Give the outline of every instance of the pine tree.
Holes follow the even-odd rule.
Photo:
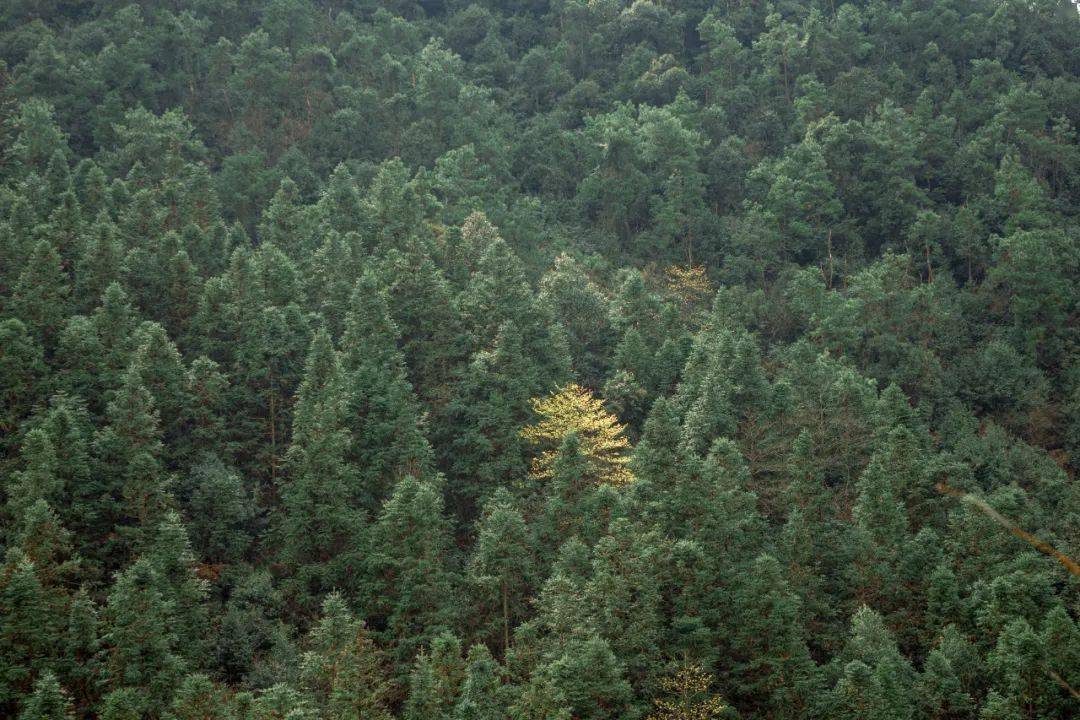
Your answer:
[[[165,717],[169,720],[233,720],[236,716],[231,697],[226,689],[203,674],[192,674],[185,677],[177,689],[169,709]]]
[[[24,469],[14,474],[7,488],[8,502],[6,512],[12,520],[11,530],[14,535],[24,526],[25,514],[38,501],[55,502],[64,490],[63,480],[59,475],[59,463],[52,440],[45,430],[39,428],[31,430],[24,436],[20,450],[20,458],[24,465]]]
[[[47,356],[53,348],[68,312],[70,288],[70,282],[63,269],[60,254],[47,240],[41,240],[33,248],[12,290],[11,309],[44,348]]]
[[[595,466],[583,452],[577,432],[570,432],[564,437],[552,461],[550,479],[539,489],[544,500],[536,534],[542,538],[541,547],[553,548],[569,537],[578,537],[592,545],[606,530],[608,520],[616,505],[624,500],[618,489],[607,483],[596,484]],[[537,485],[534,479],[530,487]]]
[[[186,373],[180,353],[163,326],[154,322],[144,322],[139,327],[134,337],[135,349],[131,359],[131,370],[137,373],[151,397],[159,416],[164,448],[163,457],[170,466],[176,465],[173,450],[179,443],[185,432],[183,425],[188,401],[186,394]]]
[[[629,712],[632,695],[631,689],[623,676],[623,669],[606,642],[594,635],[568,641],[563,649],[537,670],[564,697],[573,716],[585,720],[603,720],[622,717]]]
[[[17,523],[18,531],[13,539],[15,544],[23,550],[36,567],[37,575],[48,593],[51,606],[56,611],[61,610],[67,598],[67,587],[78,580],[81,560],[73,553],[71,532],[64,527],[56,513],[46,500],[38,499],[20,515]]]
[[[446,720],[452,716],[465,675],[465,665],[462,655],[461,641],[454,635],[446,633],[432,639],[429,650],[421,650],[416,657],[409,679],[409,689],[402,716],[408,720]]]
[[[432,661],[428,655],[422,651],[414,661],[409,677],[408,690],[402,713],[403,720],[446,720],[449,716],[443,709],[437,686],[438,683]]]
[[[106,676],[111,692],[137,691],[138,702],[151,712],[158,713],[164,710],[188,668],[182,653],[184,643],[194,638],[182,638],[177,632],[172,604],[163,591],[164,582],[149,558],[140,558],[117,576],[109,595],[106,611],[107,633],[104,639],[107,650]],[[106,706],[121,702],[122,696],[117,696],[112,703],[106,698]]]
[[[508,714],[511,720],[570,720],[571,714],[561,693],[552,683],[549,679],[537,676],[530,679],[526,685],[521,688],[515,701],[508,709]]]
[[[107,407],[108,425],[98,433],[94,441],[100,461],[110,474],[111,483],[106,507],[102,508],[101,514],[121,523],[128,528],[126,535],[138,535],[148,532],[154,528],[166,505],[165,472],[161,462],[162,446],[158,412],[137,368],[133,366],[123,374],[123,383]]]
[[[799,600],[789,588],[779,562],[769,555],[761,555],[752,563],[734,595],[734,626],[730,630],[732,700],[741,708],[765,708],[776,717],[806,717],[817,689],[816,667],[810,657],[803,638]]]
[[[477,644],[470,648],[466,664],[465,675],[459,699],[453,715],[454,720],[505,720],[506,716],[500,696],[500,667],[492,657],[486,646]]]
[[[322,604],[322,617],[309,634],[307,645],[309,649],[303,656],[302,675],[316,698],[324,717],[334,720],[347,720],[351,718],[370,718],[374,720],[390,720],[390,687],[381,654],[376,648],[363,622],[353,617],[341,595],[333,592]]]
[[[965,692],[946,654],[940,650],[934,649],[928,655],[916,686],[916,694],[924,717],[942,719],[968,716],[973,706],[972,698]]]
[[[11,148],[12,152],[26,171],[43,171],[56,151],[68,154],[67,136],[54,121],[55,108],[43,99],[31,98],[20,104],[15,124],[18,134]]]
[[[4,660],[0,674],[0,710],[12,717],[19,702],[31,694],[35,674],[44,667],[52,653],[53,623],[45,593],[36,574],[34,565],[20,549],[14,547],[8,549],[3,563],[0,567],[0,655]]]
[[[74,714],[70,698],[60,685],[55,675],[49,671],[44,671],[35,682],[33,694],[29,697],[19,715],[17,720],[70,720]]]
[[[422,433],[419,408],[405,373],[403,358],[397,346],[399,332],[389,313],[385,294],[379,288],[373,275],[366,273],[357,284],[352,296],[341,345],[344,393],[346,400],[345,423],[354,430],[348,460],[358,469],[361,484],[367,490],[366,506],[373,510],[388,494],[394,480],[408,473],[425,474],[431,467],[431,449]]]
[[[477,352],[467,367],[441,417],[432,424],[433,443],[442,455],[440,464],[447,469],[450,489],[463,517],[471,517],[476,504],[489,496],[493,489],[518,481],[526,469],[523,444],[519,432],[530,412],[529,398],[540,389],[535,364],[526,354],[516,327],[508,322],[502,326],[492,349]]]
[[[368,213],[364,207],[354,180],[348,168],[344,163],[339,163],[330,176],[322,194],[314,208],[314,215],[321,227],[333,230],[343,235],[349,232],[363,232],[368,229],[369,219]],[[285,217],[284,207],[289,198],[288,194],[291,189],[283,183],[280,193],[282,213],[273,215],[274,224],[282,224]]]
[[[299,190],[297,185],[290,177],[284,177],[263,214],[258,230],[258,236],[264,242],[272,243],[281,249],[295,261],[301,261],[305,251],[310,250],[306,243],[308,239],[309,229],[305,209],[299,202]],[[341,212],[346,205],[335,201],[336,208],[325,210],[328,223],[334,221],[336,213]],[[327,194],[341,193],[336,183],[332,188],[328,183]],[[337,183],[336,174],[331,176],[331,182]],[[358,198],[353,201],[353,207],[358,202]]]
[[[371,553],[367,559],[374,578],[371,601],[379,617],[386,619],[385,637],[392,646],[395,660],[401,663],[412,657],[416,649],[429,644],[430,640],[441,632],[456,628],[459,616],[456,591],[460,581],[453,569],[452,545],[449,524],[443,512],[443,500],[436,486],[428,481],[406,476],[400,480],[384,506],[372,530]]]
[[[102,212],[88,229],[84,238],[80,254],[75,263],[75,291],[74,298],[80,311],[89,312],[102,296],[111,283],[121,281],[124,252],[118,236],[118,230],[107,213]]]
[[[98,609],[84,587],[72,596],[69,606],[66,629],[62,639],[62,658],[57,668],[65,687],[69,689],[78,708],[94,707],[98,701],[102,675],[102,666],[100,628]]]
[[[483,516],[477,524],[477,538],[468,566],[468,577],[483,591],[486,601],[501,608],[494,613],[501,616],[501,637],[504,655],[509,650],[512,620],[523,616],[523,607],[534,573],[532,553],[534,541],[520,509],[508,491],[500,488],[485,506]]]
[[[843,674],[832,691],[834,713],[841,718],[860,718],[869,716],[892,720],[909,720],[915,716],[916,707],[914,686],[916,678],[914,671],[907,659],[900,654],[894,638],[885,625],[880,615],[863,605],[852,619],[852,633],[840,659],[843,663]]]
[[[0,441],[0,449],[7,451],[13,448],[16,425],[26,417],[39,393],[39,385],[46,371],[41,347],[29,333],[25,324],[16,318],[0,319],[0,384],[9,389],[0,400],[0,430],[6,439]]]
[[[626,677],[636,691],[644,693],[655,686],[662,663],[661,649],[664,626],[663,595],[669,548],[657,532],[650,532],[622,517],[610,521],[607,535],[599,540],[593,549],[592,573],[584,588],[584,597],[593,617],[593,625],[618,658],[623,659]]]
[[[603,383],[615,340],[610,324],[606,298],[581,265],[569,255],[564,254],[557,257],[541,281],[538,299],[553,319],[565,329],[574,377],[576,381],[587,387],[597,387]]]
[[[341,366],[329,336],[325,331],[319,331],[312,340],[304,377],[299,388],[294,417],[293,443],[288,452],[288,477],[280,484],[283,512],[278,531],[282,548],[282,558],[291,576],[290,583],[301,607],[309,611],[322,595],[335,588],[351,592],[356,590],[365,539],[366,519],[364,509],[369,493],[348,457],[349,437]]]
[[[1004,696],[1015,700],[1022,714],[1031,717],[1043,716],[1056,705],[1059,689],[1045,669],[1046,647],[1041,637],[1023,618],[1015,618],[1006,625],[997,639],[996,645],[986,658],[986,663],[994,688]]]
[[[252,540],[250,525],[255,512],[254,503],[238,474],[233,469],[229,468],[215,455],[207,454],[192,468],[189,481],[190,497],[188,503],[190,520],[188,524],[193,545],[199,557],[210,563],[235,563],[241,561]]]
[[[149,560],[156,574],[160,590],[170,609],[172,630],[185,641],[178,651],[188,667],[199,668],[206,664],[208,640],[201,630],[210,624],[205,605],[208,593],[208,583],[197,575],[196,559],[191,547],[187,531],[178,513],[171,509],[166,511],[145,547],[142,555]]]

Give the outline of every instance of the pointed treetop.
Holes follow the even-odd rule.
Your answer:
[[[532,400],[533,411],[540,417],[538,422],[522,429],[521,434],[524,439],[543,448],[534,460],[533,473],[541,479],[550,479],[558,453],[557,449],[568,434],[576,433],[580,443],[581,452],[590,462],[594,482],[615,485],[624,485],[634,480],[629,468],[630,443],[625,434],[625,426],[604,408],[603,402],[586,389],[571,382],[553,394]]]

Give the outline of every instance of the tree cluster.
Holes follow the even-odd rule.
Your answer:
[[[0,8],[0,718],[60,720],[1068,720],[1080,709],[1080,140],[1080,15],[1068,0],[739,1],[463,0],[5,0]]]

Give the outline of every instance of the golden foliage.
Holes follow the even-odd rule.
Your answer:
[[[684,306],[692,307],[707,300],[712,295],[713,290],[704,267],[692,265],[688,266],[669,266],[666,270],[668,291],[674,296],[679,299]]]
[[[720,717],[727,707],[718,696],[709,693],[713,678],[698,665],[688,665],[679,669],[676,674],[661,681],[662,688],[671,698],[653,700],[657,708],[646,720],[712,720]]]
[[[630,444],[625,434],[625,426],[613,415],[605,410],[603,403],[588,390],[572,382],[549,396],[532,400],[532,408],[540,418],[538,422],[522,429],[521,437],[535,445],[541,446],[543,450],[533,461],[533,475],[542,479],[550,478],[562,441],[571,433],[577,433],[582,455],[596,471],[595,481],[619,486],[634,480],[628,466]]]

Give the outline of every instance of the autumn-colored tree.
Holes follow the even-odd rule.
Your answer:
[[[721,698],[710,690],[714,679],[698,665],[688,664],[677,669],[674,674],[661,680],[661,685],[666,697],[654,699],[655,709],[646,720],[710,720],[721,717],[728,708]]]
[[[589,390],[571,382],[547,397],[533,399],[532,408],[540,418],[537,422],[522,429],[521,437],[540,448],[532,463],[532,475],[540,481],[552,478],[559,447],[565,437],[572,433],[578,436],[582,456],[587,459],[594,482],[619,486],[629,484],[634,479],[629,467],[630,440],[625,435],[626,429]]]

